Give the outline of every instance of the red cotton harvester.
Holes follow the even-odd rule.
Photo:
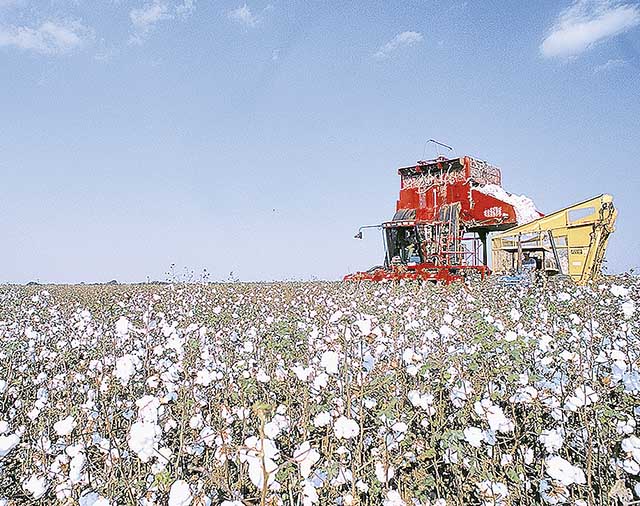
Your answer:
[[[488,272],[487,233],[512,228],[518,224],[516,210],[513,205],[487,193],[510,195],[501,190],[501,174],[498,168],[480,160],[467,156],[451,159],[441,156],[433,160],[418,161],[416,165],[398,169],[401,180],[400,194],[393,219],[380,225],[361,228],[355,238],[362,238],[362,228],[382,228],[385,250],[384,265],[345,276],[345,281],[369,280],[373,281],[407,279],[420,279],[448,283],[466,278],[469,274],[477,273],[482,279]],[[480,191],[487,186],[501,191]]]

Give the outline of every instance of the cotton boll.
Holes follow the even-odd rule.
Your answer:
[[[362,336],[367,336],[371,334],[372,323],[370,319],[362,319],[356,321],[355,324],[358,328],[359,331]]]
[[[155,454],[160,434],[160,427],[153,423],[141,422],[135,422],[131,427],[128,437],[128,444],[130,449],[139,457],[142,462],[148,462]]]
[[[123,386],[127,385],[131,377],[135,374],[136,370],[140,365],[140,359],[136,356],[128,354],[117,359],[114,374],[115,377],[118,378]]]
[[[397,491],[393,490],[389,490],[386,495],[383,501],[383,506],[406,506],[405,502]]]
[[[47,480],[45,476],[39,475],[33,475],[23,484],[23,488],[32,495],[35,500],[40,499],[46,493],[48,486]]]
[[[634,313],[635,313],[635,302],[633,301],[625,301],[621,306],[625,319],[630,319],[632,318]]]
[[[311,469],[320,458],[320,454],[316,450],[311,447],[309,442],[305,441],[298,446],[293,455],[293,460],[298,463],[302,478],[306,480],[309,476],[311,472]]]
[[[613,284],[610,288],[612,295],[622,298],[627,297],[629,293],[629,289],[626,288],[620,285]]]
[[[109,500],[105,498],[96,492],[92,491],[84,491],[81,495],[79,501],[79,506],[110,506]]]
[[[74,419],[73,415],[69,415],[68,417],[55,423],[53,427],[56,433],[60,436],[66,436],[72,433],[73,430],[77,424]]]
[[[307,381],[310,375],[313,371],[310,367],[306,368],[303,367],[299,365],[296,365],[291,369],[299,380],[305,382]]]
[[[480,447],[483,439],[483,431],[476,427],[469,427],[464,429],[463,433],[466,441],[472,446],[478,448]]]
[[[196,415],[192,416],[189,422],[189,427],[192,429],[199,429],[203,427],[204,423],[204,421],[201,413],[197,413]]]
[[[332,351],[327,351],[322,354],[321,361],[321,366],[325,368],[326,372],[330,374],[337,374],[339,369],[340,357],[336,352]]]
[[[573,484],[586,484],[586,479],[584,473],[581,469],[571,464],[566,460],[558,456],[553,456],[546,459],[545,462],[546,472],[550,477],[566,486]]]
[[[335,323],[341,319],[343,315],[342,311],[340,311],[338,310],[332,314],[329,320],[330,323]]]
[[[109,500],[105,498],[96,492],[92,491],[84,491],[81,495],[79,501],[79,506],[110,506]]]
[[[334,433],[338,439],[349,439],[354,437],[358,435],[359,431],[359,427],[358,423],[354,420],[341,416],[335,421],[334,426]]]
[[[20,437],[16,434],[12,434],[8,436],[0,435],[0,458],[5,457],[10,452],[18,445],[20,441]]]
[[[323,427],[327,425],[331,422],[331,417],[330,413],[326,412],[321,412],[314,417],[313,421],[313,425],[316,427]]]
[[[389,464],[385,465],[380,462],[376,462],[375,467],[375,473],[376,477],[380,483],[386,484],[393,478],[395,474],[395,470],[393,466]]]
[[[476,484],[480,498],[483,500],[483,506],[503,506],[507,504],[506,499],[509,495],[508,489],[506,485],[500,482],[494,482],[489,480],[485,480]]]
[[[168,506],[189,506],[193,499],[189,485],[186,481],[182,480],[176,480],[172,485],[170,489],[169,495]]]
[[[328,381],[329,377],[326,373],[319,373],[315,378],[313,382],[313,386],[316,390],[320,390],[324,388],[328,385]]]

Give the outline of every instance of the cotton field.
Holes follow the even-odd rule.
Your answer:
[[[0,287],[0,505],[32,504],[177,506],[318,505],[446,506],[450,505],[629,504],[640,500],[640,279],[621,275],[584,288],[561,282],[520,288],[502,287],[490,282],[472,285],[303,283],[71,287]]]

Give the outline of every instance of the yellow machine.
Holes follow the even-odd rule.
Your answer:
[[[512,274],[511,282],[517,282],[518,276],[529,276],[536,272],[551,275],[557,274],[568,276],[580,285],[597,278],[600,273],[609,237],[613,231],[617,213],[611,195],[604,194],[599,196],[545,216],[529,223],[512,228],[492,238],[492,270],[498,274]]]

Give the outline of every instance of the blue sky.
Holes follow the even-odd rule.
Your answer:
[[[530,196],[542,212],[550,212],[601,193],[613,193],[620,214],[607,256],[610,273],[638,267],[640,124],[640,4],[599,0],[560,1],[394,2],[268,1],[140,0],[0,0],[0,232],[0,281],[62,282],[163,279],[171,264],[199,275],[205,267],[214,279],[225,279],[232,270],[239,279],[336,279],[344,273],[377,264],[382,257],[380,238],[374,231],[358,242],[352,238],[359,225],[377,223],[392,217],[399,187],[396,169],[422,158],[426,139],[434,137],[455,146],[457,155],[470,154],[501,166],[505,190]]]

